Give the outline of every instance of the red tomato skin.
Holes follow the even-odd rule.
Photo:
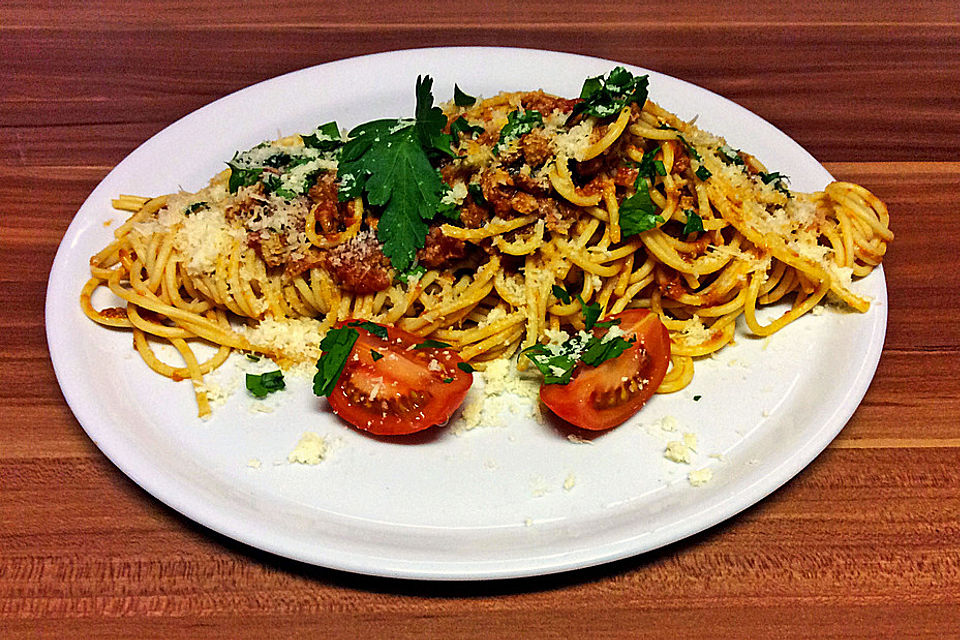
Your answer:
[[[412,349],[415,345],[423,343],[424,339],[396,327],[379,325],[387,330],[387,339],[383,339],[358,326],[353,327],[360,333],[336,385],[327,399],[334,413],[358,429],[377,435],[391,436],[411,434],[446,422],[462,403],[473,381],[473,375],[458,368],[458,364],[463,362],[455,351],[449,348],[436,348]],[[355,383],[369,383],[370,379],[380,381],[385,389],[399,389],[398,402],[393,403],[386,400],[358,401],[363,395]],[[346,321],[338,324],[338,328],[357,322]],[[435,361],[439,370],[430,370],[431,361]],[[374,361],[371,351],[383,356]]]
[[[626,338],[635,337],[637,342],[617,358],[605,362],[594,368],[580,364],[567,385],[541,385],[540,396],[545,405],[559,417],[576,426],[587,430],[602,431],[618,426],[638,412],[663,381],[670,362],[670,334],[656,315],[640,308],[617,314],[608,319],[619,319]],[[614,393],[620,385],[610,383],[625,378],[643,381],[639,391],[634,392],[624,401],[600,402],[602,392],[607,392],[609,397],[617,398]]]

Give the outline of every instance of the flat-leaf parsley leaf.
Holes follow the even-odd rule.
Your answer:
[[[274,371],[261,374],[253,374],[247,373],[245,379],[246,388],[250,393],[259,398],[266,397],[268,394],[285,388],[285,384],[282,373],[279,369]]]
[[[646,100],[648,89],[648,79],[647,75],[635,76],[623,67],[618,66],[609,72],[606,77],[600,76],[589,78],[583,84],[580,96],[583,100],[575,105],[567,122],[582,114],[590,115],[600,118],[605,118],[616,114],[624,107],[632,103],[636,103],[642,107]]]
[[[322,352],[316,364],[317,370],[313,380],[313,389],[316,396],[329,396],[333,390],[345,366],[348,357],[359,336],[357,329],[348,327],[330,329],[320,344]]]
[[[417,102],[414,120],[378,120],[359,126],[350,132],[348,141],[342,148],[338,175],[340,180],[339,200],[344,201],[360,196],[365,190],[369,204],[384,208],[376,231],[383,248],[383,252],[398,271],[405,272],[412,266],[417,249],[423,248],[428,228],[426,222],[434,217],[440,207],[444,191],[441,179],[431,163],[431,157],[440,154],[452,155],[452,135],[442,133],[447,119],[438,107],[433,107],[432,78],[417,78],[416,91]]]

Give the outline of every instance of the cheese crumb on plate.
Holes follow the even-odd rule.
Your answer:
[[[290,463],[296,463],[310,465],[318,465],[326,456],[328,449],[326,440],[317,434],[312,432],[304,432],[293,451],[291,451],[287,458]]]

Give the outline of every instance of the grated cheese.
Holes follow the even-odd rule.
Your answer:
[[[304,432],[300,438],[294,450],[289,453],[287,458],[288,462],[309,465],[318,465],[326,456],[328,451],[328,447],[325,439],[313,432]]]

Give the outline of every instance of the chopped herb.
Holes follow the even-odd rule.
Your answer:
[[[262,167],[251,169],[242,168],[234,164],[237,156],[235,155],[234,159],[227,163],[231,170],[228,185],[229,190],[231,194],[235,194],[240,187],[248,186],[252,185],[258,181],[263,171]]]
[[[385,340],[388,338],[388,333],[385,327],[369,321],[352,321],[346,326],[364,329],[375,336]]]
[[[734,149],[728,145],[723,145],[717,148],[717,152],[721,160],[727,164],[739,165],[740,166],[745,166],[745,163],[738,150]]]
[[[284,389],[285,385],[282,372],[279,369],[274,371],[261,374],[251,374],[247,373],[245,381],[247,390],[256,397],[262,398],[273,392]]]
[[[416,91],[416,116],[414,120],[377,120],[357,127],[350,132],[348,141],[341,151],[338,174],[340,179],[339,200],[344,201],[359,197],[365,192],[370,205],[383,208],[377,232],[384,253],[399,272],[406,272],[413,264],[417,249],[422,248],[427,234],[427,221],[433,219],[441,204],[443,184],[430,159],[439,155],[453,156],[451,135],[442,133],[447,121],[441,110],[433,105],[432,78],[417,78]]]
[[[500,136],[493,150],[496,155],[502,147],[528,133],[535,128],[543,126],[543,121],[541,113],[535,110],[527,110],[519,109],[508,114],[507,119],[507,124],[501,129]]]
[[[477,370],[469,364],[465,362],[460,362],[456,365],[459,369],[469,374],[472,374]]]
[[[600,322],[597,322],[594,324],[594,328],[607,328],[619,325],[622,321],[619,319],[612,319],[612,320]]]
[[[572,340],[561,345],[562,349],[550,348],[541,344],[534,345],[520,352],[520,355],[526,356],[543,374],[545,384],[568,384],[571,378],[582,350],[580,343]]]
[[[359,336],[359,332],[355,328],[344,327],[331,329],[320,343],[322,353],[316,364],[317,370],[313,380],[313,389],[316,396],[328,396],[333,390],[342,372],[353,347]]]
[[[472,198],[474,202],[478,205],[483,206],[487,205],[487,201],[483,194],[482,189],[478,183],[472,183],[468,185],[468,193]]]
[[[442,382],[448,384],[453,382],[454,378],[452,377],[447,377],[442,379]]]
[[[677,132],[677,138],[684,146],[690,156],[698,161],[702,161],[702,158],[693,145],[684,138],[679,129],[662,123],[659,127],[661,129]]]
[[[630,104],[635,103],[642,107],[646,100],[648,89],[648,79],[647,75],[635,76],[623,67],[618,66],[609,72],[606,77],[599,76],[586,79],[582,87],[580,96],[582,101],[575,105],[569,118],[568,122],[582,114],[590,115],[600,118],[605,118],[615,115],[622,109]]]
[[[409,268],[402,271],[397,272],[397,278],[406,281],[419,277],[426,273],[427,269],[421,265],[411,265]]]
[[[603,362],[617,357],[630,347],[631,343],[619,337],[606,340],[601,339],[589,342],[587,349],[580,355],[580,360],[586,364],[595,367]]]
[[[339,127],[335,121],[331,121],[317,127],[313,133],[301,136],[305,146],[323,151],[331,151],[341,147],[344,143],[340,133]]]
[[[700,395],[694,395],[693,398],[694,401],[698,401],[703,397]]]
[[[650,197],[646,178],[639,174],[635,184],[636,189],[635,193],[622,201],[619,212],[622,237],[626,238],[646,231],[664,223],[663,219],[658,213],[655,205]]]
[[[258,362],[261,360],[261,357],[255,354],[252,354],[248,353],[244,355],[246,356],[246,358],[251,361]]]
[[[383,354],[380,353],[372,349],[370,351],[371,357],[373,360],[375,362],[384,357]]]
[[[454,89],[454,102],[456,106],[470,106],[476,103],[476,98],[467,94],[460,89],[456,83]]]
[[[696,232],[703,232],[704,229],[701,217],[696,212],[691,209],[687,209],[684,211],[687,217],[682,233],[685,235]]]
[[[786,183],[789,179],[788,177],[778,172],[768,173],[759,172],[758,174],[764,184],[771,184],[777,190],[789,197],[793,197]]]
[[[452,188],[444,182],[441,186],[441,201],[437,213],[451,220],[460,220],[460,213],[458,208],[458,204],[452,195]]]
[[[586,304],[581,295],[577,294],[575,299],[580,303],[586,329],[589,330],[595,326],[601,312],[601,306],[597,303]],[[569,304],[574,298],[571,293],[562,287],[556,284],[552,286],[552,293],[564,304]]]
[[[544,374],[544,384],[568,384],[579,362],[595,367],[604,362],[620,355],[633,344],[618,336],[613,338],[601,337],[585,332],[581,332],[561,345],[548,345],[537,344],[524,350],[519,354],[527,357]]]
[[[581,296],[578,295],[577,298],[580,302],[582,311],[584,318],[584,323],[587,330],[592,329],[598,320],[602,310],[600,304],[595,302],[590,304],[585,304]]]
[[[470,124],[465,117],[461,116],[451,124],[451,134],[456,137],[467,135],[472,138],[474,136],[482,134],[485,131],[483,127]]]
[[[663,176],[667,175],[664,164],[661,160],[654,160],[655,156],[660,152],[660,146],[655,149],[645,152],[637,166],[639,175],[653,179],[657,175]]]
[[[701,180],[705,181],[710,178],[712,174],[705,166],[701,165],[695,172],[696,177]]]
[[[189,215],[194,213],[199,210],[208,207],[208,203],[204,201],[200,201],[189,204],[185,209],[184,212],[185,215]]]
[[[413,348],[416,350],[420,349],[435,348],[449,348],[452,346],[450,344],[435,340],[431,339],[428,339],[423,342],[418,344]]]

